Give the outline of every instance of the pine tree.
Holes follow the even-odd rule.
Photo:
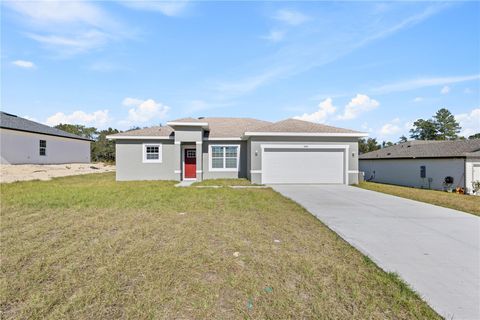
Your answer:
[[[445,108],[441,108],[443,109],[438,110],[433,118],[433,122],[435,127],[437,137],[435,138],[438,140],[453,140],[458,138],[458,134],[461,128],[459,124],[456,120],[454,116],[450,111]]]
[[[436,140],[437,138],[437,131],[434,121],[430,120],[419,119],[414,122],[413,127],[415,127],[410,130],[410,136],[412,139],[419,140]]]

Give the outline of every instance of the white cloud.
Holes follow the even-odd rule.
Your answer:
[[[414,90],[426,87],[450,84],[471,81],[478,80],[480,79],[480,75],[475,75],[458,76],[450,77],[442,77],[422,78],[412,79],[394,83],[383,85],[372,89],[372,92],[379,94],[384,94],[394,92],[398,92]]]
[[[455,116],[456,120],[460,123],[460,125],[462,128],[460,134],[462,136],[468,137],[469,136],[480,132],[480,108],[475,108],[477,109],[473,109],[469,112],[456,115]]]
[[[144,102],[144,100],[133,98],[127,97],[122,101],[122,105],[127,106],[137,106]]]
[[[115,21],[98,5],[93,2],[81,1],[71,1],[50,0],[46,1],[5,1],[6,8],[18,13],[22,23],[29,31],[25,32],[28,37],[40,43],[49,49],[54,51],[64,56],[80,53],[103,46],[109,41],[126,36],[126,33],[120,30],[121,28],[120,24]]]
[[[388,18],[371,11],[364,15],[360,15],[349,24],[343,23],[352,17],[350,12],[347,14],[335,11],[331,19],[324,20],[315,25],[311,23],[301,26],[301,32],[292,33],[291,37],[275,52],[248,62],[248,70],[254,70],[249,73],[240,66],[236,71],[236,78],[223,81],[213,89],[220,99],[228,99],[240,95],[249,93],[272,82],[291,77],[332,62],[379,39],[384,38],[420,23],[448,6],[443,4],[428,5],[419,13],[404,12],[389,10]],[[279,10],[275,17],[286,21],[293,16],[288,10]],[[305,19],[291,20],[297,22]]]
[[[451,90],[449,86],[445,86],[441,89],[440,93],[446,95],[444,94],[448,94],[450,91]]]
[[[413,100],[413,102],[420,102],[424,100],[424,98],[422,97],[415,97]]]
[[[343,115],[338,116],[338,119],[343,120],[348,120],[353,119],[357,117],[362,113],[370,111],[376,109],[380,104],[378,101],[371,98],[366,95],[362,94],[357,94],[345,107]]]
[[[333,115],[336,111],[336,107],[332,105],[332,100],[331,98],[327,98],[319,104],[319,109],[315,112],[310,114],[304,113],[303,115],[294,117],[296,119],[313,122],[320,123],[324,123],[328,117],[328,116]]]
[[[54,126],[61,123],[74,124],[78,124],[97,127],[98,128],[102,128],[106,126],[110,122],[109,111],[107,110],[99,110],[91,113],[87,113],[83,111],[75,111],[70,114],[66,114],[62,112],[58,112],[51,116],[47,118],[46,123],[47,125]]]
[[[81,23],[97,27],[103,26],[107,19],[106,14],[97,6],[92,3],[81,1],[60,1],[50,0],[48,1],[5,1],[4,4],[13,10],[27,18],[29,23],[33,23],[39,25],[65,24],[74,23]]]
[[[33,62],[24,60],[16,60],[11,63],[15,65],[15,66],[28,69],[35,68],[35,64]]]
[[[49,48],[54,49],[59,49],[62,53],[67,55],[85,52],[103,45],[108,41],[109,35],[105,33],[101,32],[97,30],[91,30],[84,33],[74,35],[66,36],[55,35],[51,34],[49,35],[29,34],[28,36],[32,39],[44,45]]]
[[[262,37],[262,38],[272,42],[278,42],[284,39],[285,33],[283,31],[271,30],[269,34],[265,36]]]
[[[283,68],[276,68],[256,75],[251,77],[244,78],[237,81],[225,82],[217,84],[216,89],[221,95],[239,95],[248,93],[253,91],[271,81],[280,75],[284,72]]]
[[[133,9],[142,10],[154,11],[159,12],[167,16],[177,16],[182,14],[186,9],[189,1],[146,1],[138,0],[136,1],[120,1],[120,3],[124,5]]]
[[[469,88],[465,88],[464,91],[465,94],[469,94],[473,93],[473,90]]]
[[[399,118],[396,118],[391,121],[386,123],[380,128],[379,133],[380,135],[384,136],[388,136],[395,135],[401,132],[402,130],[403,129],[399,126],[400,120]]]
[[[309,20],[310,18],[302,13],[298,11],[283,9],[279,10],[278,10],[274,16],[274,19],[278,20],[284,23],[294,26],[299,25]]]
[[[122,104],[125,106],[132,106],[134,107],[128,110],[128,115],[127,119],[120,122],[122,124],[134,124],[144,123],[154,119],[158,119],[159,120],[165,118],[170,108],[162,103],[156,102],[152,99],[143,100],[134,98],[128,98],[128,97],[123,100]]]

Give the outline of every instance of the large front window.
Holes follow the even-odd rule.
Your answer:
[[[210,171],[238,171],[239,165],[239,153],[240,145],[210,145]]]

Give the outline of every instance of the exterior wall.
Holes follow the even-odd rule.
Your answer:
[[[173,140],[116,140],[116,178],[118,181],[135,180],[179,180],[179,174],[175,174],[175,162],[180,157],[180,150],[179,145],[174,144]],[[162,163],[143,163],[143,143],[161,144],[162,154]],[[178,145],[178,153],[176,152]]]
[[[251,137],[248,143],[250,144],[249,150],[250,174],[251,181],[258,184],[261,183],[262,167],[261,169],[262,161],[262,145],[267,144],[297,144],[302,145],[302,144],[325,145],[348,145],[348,166],[347,170],[348,174],[348,184],[358,184],[358,138],[336,137]],[[300,164],[291,164],[295,166]]]
[[[465,187],[465,159],[459,158],[450,158],[446,159],[400,159],[378,160],[360,160],[360,170],[365,173],[365,180],[369,180],[374,174],[374,178],[370,181],[399,185],[421,188],[427,188],[441,190],[444,188],[443,184],[445,176],[451,176],[455,179],[453,186]],[[420,166],[426,166],[426,178],[420,178]],[[428,178],[433,180],[429,183]]]
[[[5,129],[0,129],[0,163],[5,164],[51,164],[74,163],[90,163],[90,141],[80,140],[41,134],[13,130]],[[45,156],[39,156],[39,140],[46,140],[47,147]]]
[[[175,142],[194,142],[194,143],[198,141],[201,142],[203,138],[203,129],[199,127],[180,127],[176,126],[175,129]]]
[[[183,176],[183,146],[196,146],[197,154],[197,180],[229,178],[249,178],[255,183],[261,183],[261,144],[289,144],[348,145],[348,184],[358,183],[358,143],[356,138],[318,138],[314,137],[302,138],[291,137],[285,138],[270,137],[260,138],[253,137],[247,141],[233,140],[229,141],[221,140],[217,141],[211,140],[190,140],[200,138],[203,134],[198,134],[200,130],[183,131],[178,139],[172,140],[116,140],[116,168],[117,180],[181,180]],[[211,145],[240,145],[239,171],[211,171],[209,167],[209,150]],[[162,163],[143,163],[143,143],[162,143]]]
[[[467,193],[471,194],[473,190],[472,189],[472,182],[475,181],[480,181],[480,158],[467,158],[466,162],[465,163],[465,188]]]
[[[240,141],[204,141],[202,150],[203,156],[203,179],[210,179],[233,178],[247,178],[247,162],[248,158],[247,149],[247,141]],[[239,170],[238,172],[234,171],[210,171],[209,166],[209,153],[210,145],[227,145],[229,144],[236,145],[240,145]]]
[[[246,178],[247,157],[246,146],[246,141],[216,141],[190,142],[175,142],[172,140],[116,140],[116,178],[118,181],[135,180],[176,180],[178,181],[183,179],[183,155],[185,146],[197,148],[197,180],[224,178]],[[209,145],[213,144],[236,144],[240,145],[240,156],[239,171],[235,172],[209,171]],[[162,163],[143,163],[143,143],[162,144]]]

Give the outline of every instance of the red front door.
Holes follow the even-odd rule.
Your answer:
[[[184,166],[185,178],[188,179],[195,179],[196,177],[196,150],[194,149],[185,149],[184,152]]]

